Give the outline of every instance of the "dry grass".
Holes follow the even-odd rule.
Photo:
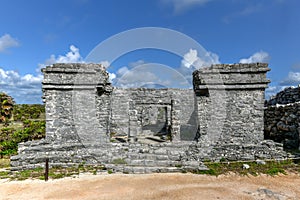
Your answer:
[[[4,158],[0,159],[0,169],[3,168],[9,168],[10,166],[10,159],[8,158]]]

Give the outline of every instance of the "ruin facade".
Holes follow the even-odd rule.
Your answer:
[[[109,81],[107,71],[100,64],[89,64],[75,63],[73,64],[55,64],[41,70],[44,74],[43,87],[43,97],[46,108],[46,138],[40,141],[32,141],[19,144],[18,155],[11,158],[11,164],[14,169],[34,168],[43,165],[45,159],[49,158],[51,166],[65,166],[79,164],[83,162],[91,164],[103,164],[108,168],[129,173],[168,172],[190,169],[206,169],[202,162],[209,159],[213,161],[226,160],[230,161],[236,160],[275,159],[287,157],[281,144],[268,140],[264,140],[264,91],[269,82],[265,75],[269,71],[268,64],[263,63],[247,64],[219,64],[197,70],[193,74],[193,89],[158,89],[140,88],[130,89],[114,88]],[[114,162],[117,158],[123,160],[122,164]]]

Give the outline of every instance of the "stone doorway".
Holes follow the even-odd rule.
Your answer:
[[[170,134],[171,122],[171,104],[139,104],[134,106],[135,110],[130,111],[133,115],[130,116],[130,130],[129,137],[134,137],[136,141],[143,142],[162,142],[171,140]]]

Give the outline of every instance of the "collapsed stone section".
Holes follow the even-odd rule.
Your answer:
[[[295,103],[300,101],[300,88],[299,86],[297,87],[290,87],[286,88],[282,91],[281,91],[274,96],[272,96],[269,100],[265,102],[266,106],[270,106],[278,104],[282,104],[287,105],[285,104]]]
[[[11,158],[11,166],[15,169],[33,168],[43,166],[45,158],[49,158],[51,166],[65,166],[77,164],[84,162],[88,164],[104,164],[109,168],[119,171],[134,173],[163,172],[171,172],[189,169],[197,170],[206,168],[201,161],[209,159],[215,161],[222,159],[233,160],[241,160],[283,158],[287,156],[282,150],[282,145],[269,141],[263,141],[263,112],[264,90],[269,82],[266,78],[266,73],[269,69],[267,64],[260,63],[252,64],[216,65],[195,71],[193,75],[194,90],[166,89],[148,89],[144,88],[130,89],[112,88],[108,80],[108,74],[100,64],[55,64],[42,70],[44,74],[43,89],[43,97],[46,107],[46,139],[39,141],[32,141],[19,144],[18,155]],[[155,139],[155,143],[144,140],[150,136]],[[122,164],[118,164],[114,160],[122,160]],[[160,136],[160,140],[153,137]],[[118,138],[117,143],[113,138]]]
[[[299,138],[300,126],[299,128],[300,120],[300,102],[296,103],[292,103],[286,105],[270,106],[265,110],[265,124],[264,135],[266,139],[270,139],[283,144],[285,149],[295,150],[299,150]]]
[[[271,139],[275,141],[283,144],[285,149],[292,150],[296,150],[300,149],[299,145],[300,137],[299,138],[300,128],[299,126],[300,122],[300,86],[297,87],[290,87],[285,89],[274,96],[269,100],[265,102],[265,106],[266,105],[264,122],[265,124],[264,135],[266,139]]]

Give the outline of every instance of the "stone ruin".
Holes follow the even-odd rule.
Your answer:
[[[265,102],[266,110],[265,108],[264,128],[265,126],[264,133],[264,137],[268,139],[274,140],[275,142],[282,143],[285,149],[290,150],[299,150],[300,138],[299,140],[300,126],[300,86],[296,87],[292,87],[286,88],[275,96],[269,100]]]
[[[266,77],[266,73],[270,70],[266,63],[244,64],[219,64],[197,70],[193,74],[193,89],[158,89],[138,88],[130,89],[114,88],[109,81],[107,72],[100,64],[56,64],[42,69],[44,76],[42,89],[46,110],[46,138],[39,141],[31,141],[19,144],[18,155],[11,157],[12,169],[19,170],[44,166],[45,159],[49,158],[50,166],[66,166],[77,165],[81,163],[92,164],[104,164],[107,169],[127,173],[173,172],[185,170],[197,170],[206,169],[203,160],[218,161],[222,160],[233,161],[241,161],[261,159],[281,159],[287,157],[282,145],[269,140],[264,140],[264,91],[270,81]]]

